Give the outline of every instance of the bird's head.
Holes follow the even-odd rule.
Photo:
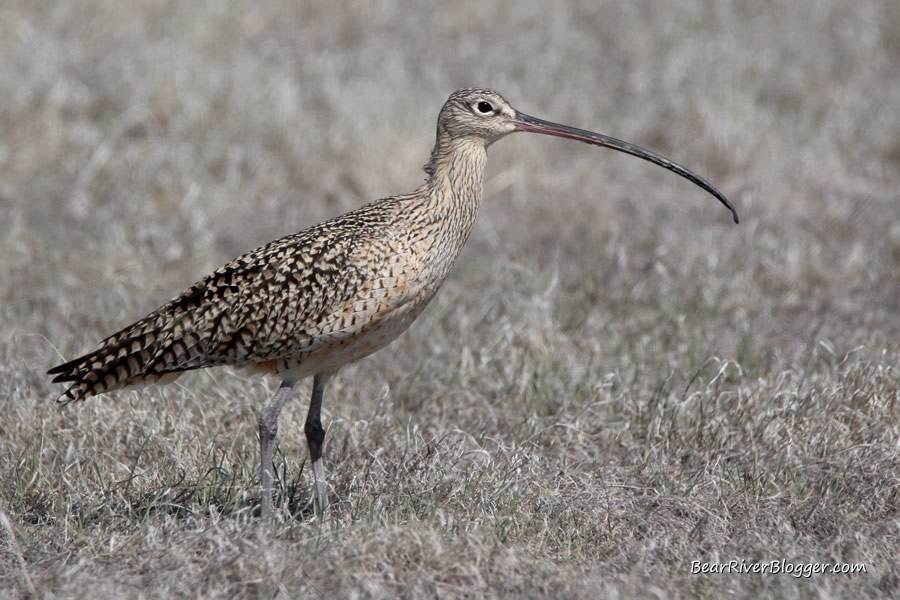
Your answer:
[[[481,142],[485,147],[511,133],[519,131],[545,134],[579,141],[590,144],[609,148],[641,158],[671,171],[687,179],[716,197],[732,214],[734,222],[738,223],[737,212],[726,197],[700,176],[676,163],[656,153],[627,142],[601,134],[532,117],[517,110],[500,94],[492,90],[476,88],[462,88],[452,93],[441,110],[438,120],[438,141],[430,163],[426,167],[426,172],[433,174],[433,166],[441,151],[442,140],[463,140]]]
[[[486,146],[515,131],[516,110],[498,93],[492,90],[475,88],[463,88],[452,93],[441,110],[438,121],[438,130],[448,135],[453,139],[474,138],[482,140]]]

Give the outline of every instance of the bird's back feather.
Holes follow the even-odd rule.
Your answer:
[[[396,199],[384,199],[290,236],[286,236],[233,260],[147,316],[102,341],[95,351],[48,370],[54,382],[74,382],[58,400],[62,402],[72,401],[135,384],[172,378],[187,370],[227,364],[239,366],[295,358],[355,333],[354,305],[365,296],[360,290],[378,287],[380,262],[371,260],[372,248],[380,248],[389,229],[386,225],[396,211]]]

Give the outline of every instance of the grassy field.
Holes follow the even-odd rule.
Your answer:
[[[12,0],[0,6],[0,522],[0,597],[762,597],[897,597],[900,593],[900,63],[900,2],[885,0],[554,2],[456,2],[444,9],[395,3],[353,3],[37,2]],[[410,191],[422,181],[439,108],[451,90],[473,85],[497,88],[525,113],[606,133],[651,148],[703,174],[734,201],[743,221],[736,227],[716,200],[672,174],[625,155],[542,136],[516,135],[491,146],[482,214],[445,287],[419,321],[388,349],[344,369],[325,393],[326,463],[335,504],[328,521],[318,523],[307,507],[311,481],[302,426],[310,385],[303,385],[281,415],[277,449],[279,521],[259,522],[256,418],[278,384],[226,369],[189,374],[168,386],[118,392],[60,409],[45,369],[84,352],[236,255],[385,195]],[[733,561],[745,568],[782,563],[800,573],[693,573]],[[804,564],[865,565],[864,574],[804,573]]]

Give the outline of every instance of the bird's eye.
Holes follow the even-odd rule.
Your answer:
[[[490,102],[482,100],[477,103],[476,107],[478,111],[483,114],[488,114],[494,112],[494,107]]]

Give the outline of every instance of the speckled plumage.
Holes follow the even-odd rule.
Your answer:
[[[410,325],[437,291],[469,234],[477,212],[485,159],[484,144],[454,139],[444,130],[436,145],[434,165],[442,170],[413,194],[381,199],[321,224],[277,240],[231,261],[146,317],[100,342],[98,350],[52,369],[56,382],[75,382],[59,400],[72,401],[135,384],[171,379],[186,370],[223,365],[249,366],[295,379],[338,367],[365,356],[389,343]],[[460,143],[465,144],[465,160],[458,160]]]
[[[385,346],[407,329],[437,292],[470,233],[479,208],[488,145],[515,131],[528,131],[560,136],[631,153],[677,173],[712,193],[737,216],[729,202],[705,180],[661,156],[613,138],[537,119],[516,111],[495,91],[463,88],[451,95],[439,113],[436,143],[425,169],[429,179],[411,194],[381,199],[331,220],[270,243],[228,263],[146,317],[102,341],[97,350],[49,370],[55,381],[72,383],[58,401],[72,401],[135,384],[168,381],[188,370],[223,365],[246,366],[282,377],[282,386],[260,417],[262,515],[272,514],[272,444],[276,434],[278,415],[295,381],[313,374],[315,378],[305,430],[316,480],[315,496],[318,509],[327,507],[321,449],[325,434],[318,415],[326,382],[342,365],[361,358]]]

